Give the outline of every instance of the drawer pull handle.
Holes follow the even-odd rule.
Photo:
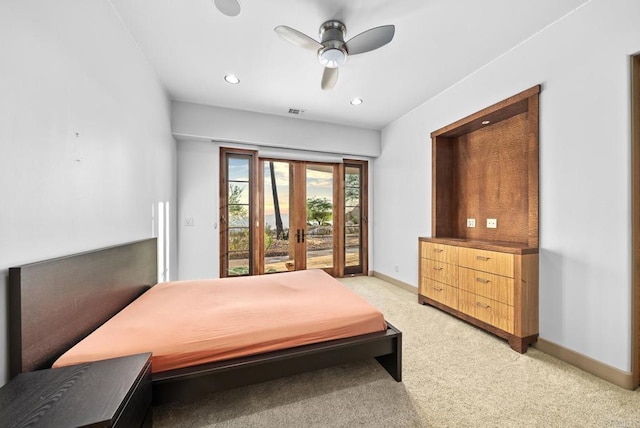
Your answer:
[[[481,302],[477,302],[476,305],[480,307],[485,309],[489,309],[491,307],[488,305],[482,304]]]
[[[483,261],[487,261],[491,259],[488,257],[481,256],[477,256],[477,259]]]
[[[433,268],[433,269],[439,271],[444,269],[441,267],[436,267],[438,266],[434,267]]]
[[[437,291],[443,291],[443,289],[435,286],[433,286],[433,290],[434,289]]]
[[[485,284],[487,284],[492,281],[478,277],[476,278],[477,282],[479,282]]]
[[[440,253],[444,251],[443,249],[433,249],[434,252]]]

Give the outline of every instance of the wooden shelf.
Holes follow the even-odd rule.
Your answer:
[[[432,238],[419,238],[419,302],[433,306],[507,340],[514,350],[523,353],[538,338],[538,282],[539,278],[538,195],[539,190],[538,113],[540,85],[529,89],[433,132],[432,136]],[[487,228],[487,219],[497,219],[497,228]],[[475,227],[467,227],[467,219],[475,219]]]
[[[425,242],[431,242],[461,247],[472,248],[515,254],[537,254],[539,250],[537,247],[531,247],[525,244],[495,241],[485,241],[469,239],[453,238],[436,238],[420,237],[419,240]]]
[[[538,96],[541,86],[536,86],[457,121],[432,133],[432,237],[444,237],[457,239],[503,243],[515,243],[530,248],[538,248]],[[496,218],[499,226],[493,230],[486,227],[486,218]],[[466,218],[475,218],[476,228],[466,228]]]

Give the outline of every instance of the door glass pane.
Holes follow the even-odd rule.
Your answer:
[[[228,181],[249,182],[249,161],[247,157],[231,157],[231,155],[228,159]]]
[[[265,161],[263,170],[264,184],[264,242],[265,250],[264,269],[265,273],[282,272],[294,269],[295,264],[294,257],[294,247],[291,240],[294,236],[290,236],[290,208],[291,188],[290,182],[291,178],[289,162]]]
[[[307,213],[306,236],[307,269],[320,268],[333,268],[333,165],[308,164],[306,170],[306,207]]]
[[[345,193],[344,197],[345,203],[344,225],[345,241],[345,267],[352,266],[361,266],[361,208],[360,204],[361,194],[361,168],[353,166],[345,166]]]
[[[228,205],[227,213],[228,223],[227,235],[228,265],[227,272],[229,276],[248,275],[250,271],[251,237],[250,226],[250,200],[249,173],[250,163],[249,158],[245,156],[237,157],[229,156],[227,173],[228,181],[227,197]]]
[[[249,182],[244,182],[230,181],[229,184],[229,205],[235,204],[248,205],[249,201]]]

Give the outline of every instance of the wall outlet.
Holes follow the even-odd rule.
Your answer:
[[[493,229],[497,228],[497,219],[489,219],[488,217],[487,222],[487,228],[493,228]]]
[[[476,227],[476,223],[474,218],[467,218],[466,222],[466,226],[469,228],[474,228]]]
[[[396,265],[394,267],[395,272],[399,272],[399,267],[400,266]]]

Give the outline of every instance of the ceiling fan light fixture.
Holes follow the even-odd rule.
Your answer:
[[[224,79],[227,83],[232,84],[238,84],[240,81],[240,79],[236,76],[233,74],[228,74],[224,76]]]
[[[319,50],[318,55],[319,62],[324,66],[330,68],[336,68],[343,64],[346,61],[347,55],[345,50],[338,47],[325,47]]]
[[[363,99],[359,98],[355,97],[357,98],[353,98],[350,102],[350,104],[355,106],[359,105],[363,103]]]

